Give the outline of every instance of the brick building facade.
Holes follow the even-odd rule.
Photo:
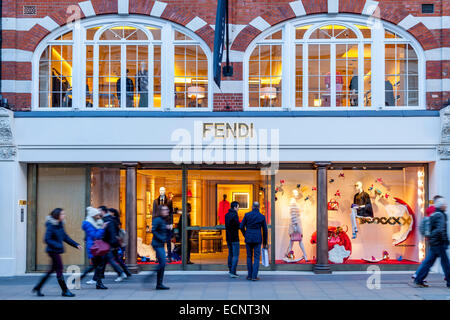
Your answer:
[[[298,17],[306,17],[318,14],[341,14],[346,13],[376,17],[405,29],[418,40],[426,55],[426,109],[441,109],[450,97],[449,84],[449,39],[450,31],[449,24],[450,4],[446,1],[401,1],[388,0],[374,1],[356,0],[251,1],[247,0],[241,1],[231,0],[230,21],[232,28],[231,50],[235,75],[225,81],[243,81],[243,53],[254,39],[268,28]],[[102,1],[9,1],[3,1],[2,56],[2,93],[17,110],[30,110],[31,102],[30,86],[31,76],[31,64],[29,57],[42,39],[55,29],[73,20],[77,15],[81,18],[111,14],[135,14],[155,17],[167,20],[186,27],[195,32],[211,48],[213,48],[216,1],[158,1],[146,0]],[[214,94],[214,110],[222,110],[226,100],[230,97],[227,110],[243,110],[242,93],[235,89],[230,92],[226,89]],[[422,13],[422,4],[431,4],[435,7],[433,13]],[[24,6],[35,6],[35,11],[33,15],[24,14]]]

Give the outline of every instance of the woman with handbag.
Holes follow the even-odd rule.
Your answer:
[[[80,278],[82,279],[91,271],[95,270],[93,280],[86,282],[89,284],[96,283],[96,289],[108,289],[102,282],[102,272],[105,261],[104,256],[98,255],[94,255],[91,250],[96,240],[102,239],[104,234],[104,228],[106,224],[103,222],[101,213],[98,209],[91,207],[87,207],[87,216],[85,220],[82,224],[82,228],[85,233],[86,250],[91,263],[88,269],[82,274]]]
[[[118,210],[114,208],[109,208],[108,211],[115,219],[115,225],[117,229],[117,233],[118,237],[119,245],[117,248],[113,248],[112,253],[115,259],[120,266],[123,270],[127,277],[131,277],[131,275],[132,275],[124,261],[124,254],[126,247],[127,244],[126,233],[121,227],[120,214]]]
[[[61,255],[64,251],[64,247],[63,242],[65,242],[71,246],[80,250],[82,247],[67,235],[64,229],[64,219],[65,217],[64,210],[60,208],[55,208],[46,219],[46,224],[45,243],[47,244],[46,251],[51,259],[52,263],[51,269],[44,275],[36,286],[31,290],[39,296],[45,296],[40,292],[43,286],[53,272],[56,272],[58,283],[62,290],[62,296],[67,297],[73,297],[76,295],[69,291],[63,277],[63,269],[64,267],[62,262]]]
[[[289,245],[284,259],[283,260],[287,262],[297,262],[303,259],[307,262],[307,257],[305,248],[303,242],[303,232],[301,224],[300,215],[300,211],[297,205],[294,197],[290,199],[290,204],[289,204],[291,220],[289,226],[289,231],[288,231],[290,239]],[[293,246],[294,242],[298,242],[299,246],[303,253],[303,257],[299,259],[294,259]]]

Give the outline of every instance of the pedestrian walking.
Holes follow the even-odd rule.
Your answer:
[[[126,239],[124,239],[125,235],[124,231],[121,228],[120,214],[118,210],[113,208],[109,208],[108,210],[110,214],[114,217],[118,240],[119,240],[119,247],[115,248],[112,249],[112,252],[115,259],[123,270],[127,277],[131,277],[131,275],[132,275],[124,261],[124,255],[126,243]]]
[[[252,206],[252,211],[246,213],[240,225],[240,228],[245,238],[247,257],[247,265],[248,273],[247,280],[251,280],[256,281],[260,279],[257,277],[258,273],[261,253],[261,242],[266,249],[267,247],[267,234],[268,236],[267,224],[264,216],[259,212],[260,206],[258,202],[254,202]]]
[[[96,289],[108,289],[102,282],[102,271],[104,267],[105,262],[105,258],[102,256],[94,256],[91,252],[91,248],[96,240],[99,240],[103,238],[106,224],[103,221],[101,212],[96,208],[90,207],[86,207],[87,215],[86,219],[82,222],[82,229],[85,233],[85,242],[87,254],[90,261],[90,265],[86,271],[81,275],[80,279],[83,279],[89,273],[92,271],[95,271],[93,279],[87,282],[89,284],[96,283]]]
[[[166,223],[169,216],[169,208],[165,205],[160,205],[157,216],[153,218],[152,223],[152,232],[153,236],[152,241],[152,246],[156,253],[158,264],[156,271],[157,279],[156,290],[166,290],[170,288],[163,285],[163,281],[166,261],[166,256],[164,248],[164,245],[167,241],[168,235],[169,237],[170,225]]]
[[[443,197],[439,197],[434,204],[435,212],[430,215],[430,229],[431,233],[429,239],[429,249],[427,255],[422,263],[416,273],[416,277],[414,281],[417,287],[429,287],[424,281],[437,258],[440,257],[442,268],[443,269],[447,284],[447,288],[450,288],[450,265],[446,250],[447,250],[449,243],[447,224],[447,213],[446,215],[447,203]]]
[[[104,235],[103,240],[110,245],[110,250],[105,256],[106,260],[102,272],[102,277],[104,277],[104,272],[107,264],[109,263],[114,270],[119,276],[113,281],[120,282],[127,278],[127,275],[117,263],[114,257],[113,250],[120,247],[118,231],[117,221],[111,214],[106,206],[101,206],[98,208],[103,214],[102,220],[106,223]]]
[[[45,243],[47,244],[46,251],[51,259],[52,265],[50,269],[40,280],[36,286],[31,290],[39,296],[44,296],[41,291],[43,286],[53,272],[56,272],[58,283],[62,291],[62,296],[67,297],[73,297],[76,295],[69,291],[65,282],[63,275],[63,263],[60,255],[64,253],[64,247],[63,242],[65,242],[71,246],[80,250],[82,247],[67,235],[64,229],[64,222],[65,214],[63,208],[55,208],[46,219],[46,224]]]
[[[230,206],[230,208],[225,215],[226,240],[228,248],[228,264],[229,274],[231,278],[237,278],[239,277],[236,272],[237,267],[239,258],[240,247],[239,234],[240,224],[238,215],[239,205],[238,201],[233,201]]]

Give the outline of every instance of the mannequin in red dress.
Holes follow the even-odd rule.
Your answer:
[[[225,214],[227,213],[230,208],[230,203],[225,199],[227,199],[227,195],[225,193],[223,196],[223,200],[219,202],[218,217],[218,224],[220,225],[224,225],[225,223]]]

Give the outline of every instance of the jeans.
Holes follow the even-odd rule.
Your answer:
[[[447,280],[447,286],[450,286],[450,266],[448,257],[446,252],[447,248],[447,245],[442,245],[438,246],[431,246],[427,256],[420,266],[416,273],[415,283],[422,284],[424,280],[427,276],[431,267],[439,256],[441,259],[441,263],[444,274]]]
[[[232,274],[236,274],[236,270],[239,258],[240,244],[239,242],[234,242],[230,243],[227,243],[229,253],[228,254],[228,268],[230,273]]]
[[[155,251],[157,260],[158,260],[158,265],[156,269],[157,277],[157,286],[163,285],[162,284],[164,275],[164,271],[166,262],[166,256],[165,252],[164,247],[153,247]]]
[[[261,252],[261,243],[246,243],[247,259],[248,278],[255,279],[257,278],[259,268]]]

